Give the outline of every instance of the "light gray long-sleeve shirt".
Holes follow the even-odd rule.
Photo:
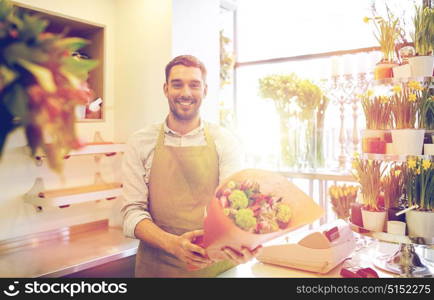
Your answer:
[[[123,231],[125,236],[132,238],[136,238],[134,234],[135,228],[138,223],[145,218],[153,220],[148,208],[148,187],[151,167],[155,148],[158,136],[162,123],[151,125],[134,133],[129,139],[127,143],[127,147],[123,157],[122,168],[123,187],[121,197],[123,202],[121,212],[123,215]],[[219,160],[219,182],[228,176],[243,168],[244,154],[241,144],[228,130],[211,123],[207,123],[208,127],[208,131],[214,141]],[[202,120],[200,126],[186,134],[182,135],[168,128],[166,122],[164,122],[164,144],[168,146],[182,147],[206,145],[204,130],[204,122]]]

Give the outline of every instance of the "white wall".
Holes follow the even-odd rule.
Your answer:
[[[190,54],[198,57],[204,63],[207,68],[208,74],[208,95],[203,104],[201,110],[201,115],[206,119],[213,122],[218,123],[218,100],[219,78],[219,20],[220,0],[173,0],[173,34],[172,55],[173,57],[184,54]]]
[[[168,111],[167,101],[163,94],[164,72],[165,65],[171,60],[172,10],[172,0],[151,1],[135,0],[116,0],[116,72],[115,76],[116,88],[115,133],[116,139],[125,141],[132,133],[148,124],[163,120]]]

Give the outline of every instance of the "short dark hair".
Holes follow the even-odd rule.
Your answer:
[[[206,78],[207,72],[205,65],[197,58],[195,56],[189,55],[181,55],[172,59],[167,65],[165,69],[166,83],[167,83],[169,78],[170,72],[172,68],[173,67],[177,65],[183,65],[187,67],[195,67],[200,69],[202,74],[203,81],[206,82]]]

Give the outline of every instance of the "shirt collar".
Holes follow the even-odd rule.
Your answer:
[[[164,122],[164,130],[165,134],[172,134],[178,136],[192,136],[197,134],[203,130],[204,128],[204,123],[201,118],[199,121],[201,121],[200,122],[198,127],[183,135],[171,129],[167,126],[167,118]]]

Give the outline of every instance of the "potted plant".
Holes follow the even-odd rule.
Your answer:
[[[391,166],[388,172],[382,180],[382,189],[384,192],[384,207],[388,213],[388,220],[405,221],[405,214],[402,214],[396,217],[396,213],[404,209],[403,205],[402,198],[404,194],[404,174],[402,170],[402,166],[396,162],[395,164]]]
[[[434,10],[428,7],[415,7],[416,12],[413,20],[414,26],[414,32],[412,33],[412,37],[416,53],[416,56],[410,57],[409,61],[412,74],[412,77],[425,77],[433,75],[434,58],[433,54],[434,36]]]
[[[394,16],[388,9],[387,12],[387,17],[385,20],[383,17],[376,15],[374,10],[374,16],[370,18],[365,16],[364,21],[365,23],[369,23],[371,20],[374,25],[374,35],[378,42],[380,46],[380,51],[382,52],[383,56],[382,60],[378,63],[374,71],[374,76],[375,80],[378,80],[386,78],[391,78],[393,75],[392,68],[397,65],[395,59],[395,45],[400,35],[401,27],[400,29],[399,19]]]
[[[386,211],[379,201],[381,197],[381,190],[382,186],[381,181],[385,168],[384,169],[383,161],[362,159],[357,156],[354,156],[352,164],[352,170],[353,174],[360,185],[360,190],[362,198],[362,206],[361,210],[364,229],[380,232],[384,230],[386,219]]]
[[[366,122],[366,128],[362,132],[362,151],[368,153],[375,153],[386,154],[386,130],[391,127],[391,105],[386,96],[374,96],[374,92],[372,90],[368,90],[365,94],[359,95],[364,113]]]
[[[96,66],[97,62],[93,60],[82,60],[74,58],[71,54],[89,43],[81,38],[66,37],[62,34],[53,34],[45,31],[48,25],[47,21],[16,9],[10,1],[0,0],[0,129],[0,157],[9,133],[18,128],[24,128],[29,147],[34,155],[38,149],[42,150],[46,156],[50,167],[59,173],[62,168],[63,157],[70,149],[77,149],[81,146],[75,131],[75,107],[80,104],[88,104],[92,98],[92,93],[88,87],[87,80],[88,72]]]
[[[423,124],[420,120],[420,107],[423,97],[424,97],[423,88],[419,82],[411,81],[410,82],[397,85],[393,87],[393,93],[390,101],[393,120],[393,131],[391,129],[394,153],[402,155],[422,155],[425,130],[424,128],[420,128]]]
[[[406,216],[408,231],[410,236],[429,238],[434,238],[434,164],[432,160],[418,157],[410,157],[407,161],[404,175],[405,187],[405,193],[409,208],[410,207],[416,207],[418,208],[406,212]]]

